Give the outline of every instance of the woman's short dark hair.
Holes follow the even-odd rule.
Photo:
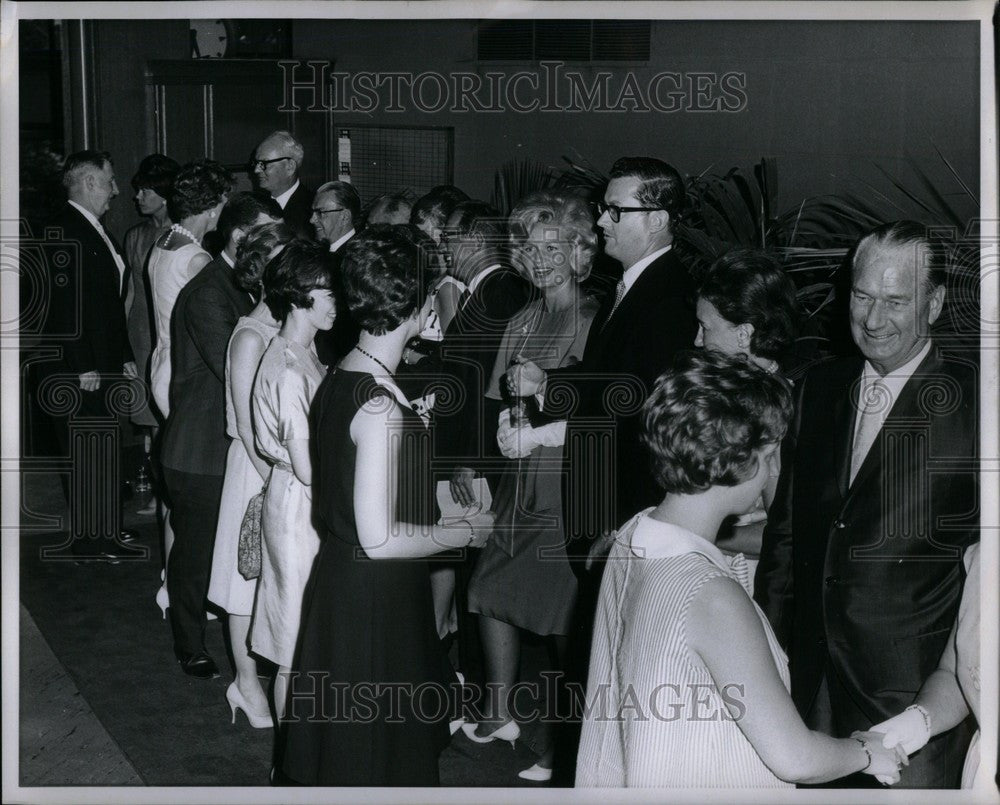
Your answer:
[[[794,342],[798,330],[799,311],[794,284],[774,259],[759,251],[746,249],[730,250],[712,264],[702,279],[698,295],[712,304],[723,318],[734,325],[748,323],[754,326],[749,348],[753,355],[778,360]]]
[[[150,189],[163,199],[169,199],[174,180],[181,166],[174,160],[162,154],[157,153],[146,156],[140,163],[131,183],[134,190],[138,191],[145,188]]]
[[[660,377],[642,412],[642,438],[652,457],[652,469],[657,482],[667,493],[692,494],[717,486],[735,486],[751,477],[756,470],[755,452],[783,438],[792,412],[791,392],[787,381],[762,369],[738,356],[729,356],[713,350],[679,352],[672,368]]]
[[[293,308],[311,308],[313,303],[310,292],[316,289],[333,289],[333,258],[327,246],[308,240],[297,238],[287,244],[282,251],[266,264],[263,275],[264,300],[275,319],[283,322]]]
[[[232,190],[235,184],[234,178],[230,171],[214,160],[200,159],[184,165],[176,175],[168,201],[168,209],[171,220],[178,223],[189,217],[211,209],[220,203]]]
[[[415,235],[409,229],[409,225],[373,225],[350,241],[342,250],[340,273],[345,301],[353,318],[362,329],[375,335],[381,335],[396,328],[425,303],[427,279],[421,275],[419,253]]]
[[[246,235],[237,248],[233,271],[236,283],[242,290],[255,294],[259,293],[265,268],[275,249],[290,242],[295,236],[293,231],[283,222],[256,225],[248,229]]]

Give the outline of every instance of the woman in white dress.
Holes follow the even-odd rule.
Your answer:
[[[585,712],[577,765],[577,787],[755,788],[826,782],[860,771],[898,781],[902,750],[884,748],[880,735],[860,732],[840,740],[806,728],[789,694],[788,663],[765,617],[746,591],[747,566],[740,556],[728,561],[714,544],[723,518],[748,509],[777,470],[776,454],[793,409],[790,390],[786,382],[743,360],[709,351],[682,354],[659,380],[643,411],[643,438],[653,458],[654,473],[666,494],[660,505],[639,514],[617,533],[603,576],[595,620]]]
[[[256,449],[270,466],[262,514],[261,567],[250,637],[251,651],[279,666],[274,688],[275,712],[280,723],[286,706],[286,685],[298,638],[304,592],[319,545],[319,537],[312,523],[312,466],[309,437],[309,411],[314,394],[326,373],[312,345],[318,331],[331,329],[337,313],[333,293],[333,258],[326,247],[300,239],[290,242],[264,270],[264,301],[281,327],[263,355],[253,386],[252,407]]]
[[[170,356],[170,320],[176,300],[182,288],[213,258],[200,244],[206,233],[215,229],[219,215],[234,185],[233,175],[219,163],[211,160],[197,160],[182,167],[175,177],[168,201],[169,218],[175,222],[155,241],[148,258],[148,278],[153,311],[155,340],[150,360],[150,379],[152,396],[163,421],[169,414]],[[164,567],[168,562],[173,540],[168,508],[161,503],[164,528]],[[163,583],[155,599],[165,614],[169,599],[164,569]]]
[[[252,311],[237,322],[229,342],[225,367],[226,391],[226,428],[231,441],[228,453],[207,598],[226,612],[236,675],[226,694],[234,717],[237,708],[243,710],[252,726],[262,728],[272,726],[267,697],[258,677],[256,660],[250,656],[248,641],[257,580],[244,578],[238,571],[238,550],[241,525],[249,500],[261,490],[271,468],[255,448],[250,401],[254,380],[261,358],[279,326],[262,298],[262,275],[267,262],[293,238],[293,233],[283,223],[259,225],[251,228],[237,250],[234,273],[237,285],[260,300]]]

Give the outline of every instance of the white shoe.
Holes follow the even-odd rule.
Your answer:
[[[479,743],[488,743],[498,739],[509,742],[514,749],[516,741],[520,735],[520,728],[516,721],[512,720],[499,727],[487,736],[483,737],[476,735],[477,724],[473,723],[466,723],[461,726],[462,730],[467,737],[474,742]]]
[[[552,769],[545,768],[536,763],[530,768],[523,770],[518,773],[519,778],[537,782],[547,782],[551,780],[552,776]]]

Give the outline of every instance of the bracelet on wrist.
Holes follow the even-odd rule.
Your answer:
[[[852,736],[854,740],[858,742],[866,755],[867,761],[866,765],[859,771],[865,772],[869,769],[873,761],[873,757],[866,741],[861,738]]]
[[[931,721],[929,713],[922,705],[913,704],[904,709],[907,711],[916,711],[922,717],[927,737],[929,738],[931,734]]]
[[[463,547],[470,547],[475,537],[475,531],[470,521],[462,518],[459,522],[463,523],[469,527],[470,531],[468,540]]]

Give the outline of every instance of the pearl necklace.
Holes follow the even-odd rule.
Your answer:
[[[170,228],[171,232],[175,232],[189,238],[194,244],[200,245],[200,240],[191,232],[180,224],[176,223],[173,223]]]
[[[369,358],[380,366],[390,378],[394,375],[383,362],[362,348],[358,344],[353,348],[361,354]]]

